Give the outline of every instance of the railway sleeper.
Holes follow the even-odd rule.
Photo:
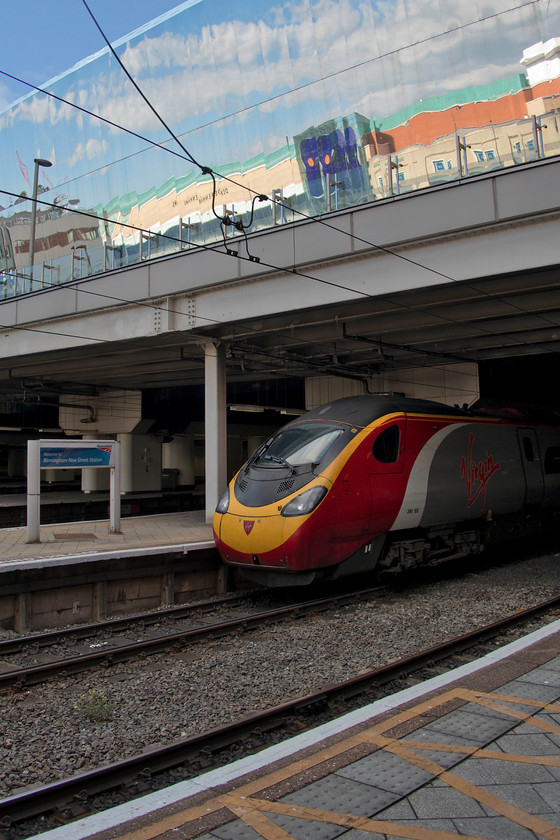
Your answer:
[[[93,812],[91,808],[85,803],[79,800],[72,800],[56,808],[52,813],[53,818],[58,822],[65,824],[72,822],[76,819],[91,815]]]

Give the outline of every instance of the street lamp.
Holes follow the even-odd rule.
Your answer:
[[[29,255],[31,270],[31,276],[33,276],[33,272],[35,249],[35,236],[36,226],[37,204],[38,179],[39,167],[47,168],[52,166],[52,163],[48,160],[39,158],[35,158],[34,161],[35,166],[34,173],[34,179],[32,201],[32,208],[31,227],[29,249]]]

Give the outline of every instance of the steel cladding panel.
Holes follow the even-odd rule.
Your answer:
[[[426,501],[420,523],[423,526],[483,517],[490,511],[495,515],[514,512],[522,507],[525,501],[526,489],[524,472],[521,460],[516,428],[512,426],[477,424],[465,424],[457,427],[444,438],[434,453],[427,477]]]

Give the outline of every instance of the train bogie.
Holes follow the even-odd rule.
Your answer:
[[[268,585],[308,583],[317,577],[330,577],[358,571],[396,571],[478,552],[495,537],[513,536],[520,523],[543,521],[560,508],[560,425],[520,423],[507,418],[472,413],[425,401],[376,397],[359,397],[335,401],[312,411],[276,432],[236,475],[219,504],[214,519],[215,540],[225,563],[237,566],[249,577]]]

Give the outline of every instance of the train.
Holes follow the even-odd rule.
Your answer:
[[[480,553],[490,544],[546,532],[558,525],[560,518],[560,418],[555,411],[538,417],[515,406],[499,410],[459,408],[424,400],[393,396],[364,395],[335,400],[305,413],[272,434],[236,473],[219,501],[213,519],[214,538],[224,564],[239,569],[243,577],[269,587],[304,585],[366,572],[379,581],[419,568]]]

